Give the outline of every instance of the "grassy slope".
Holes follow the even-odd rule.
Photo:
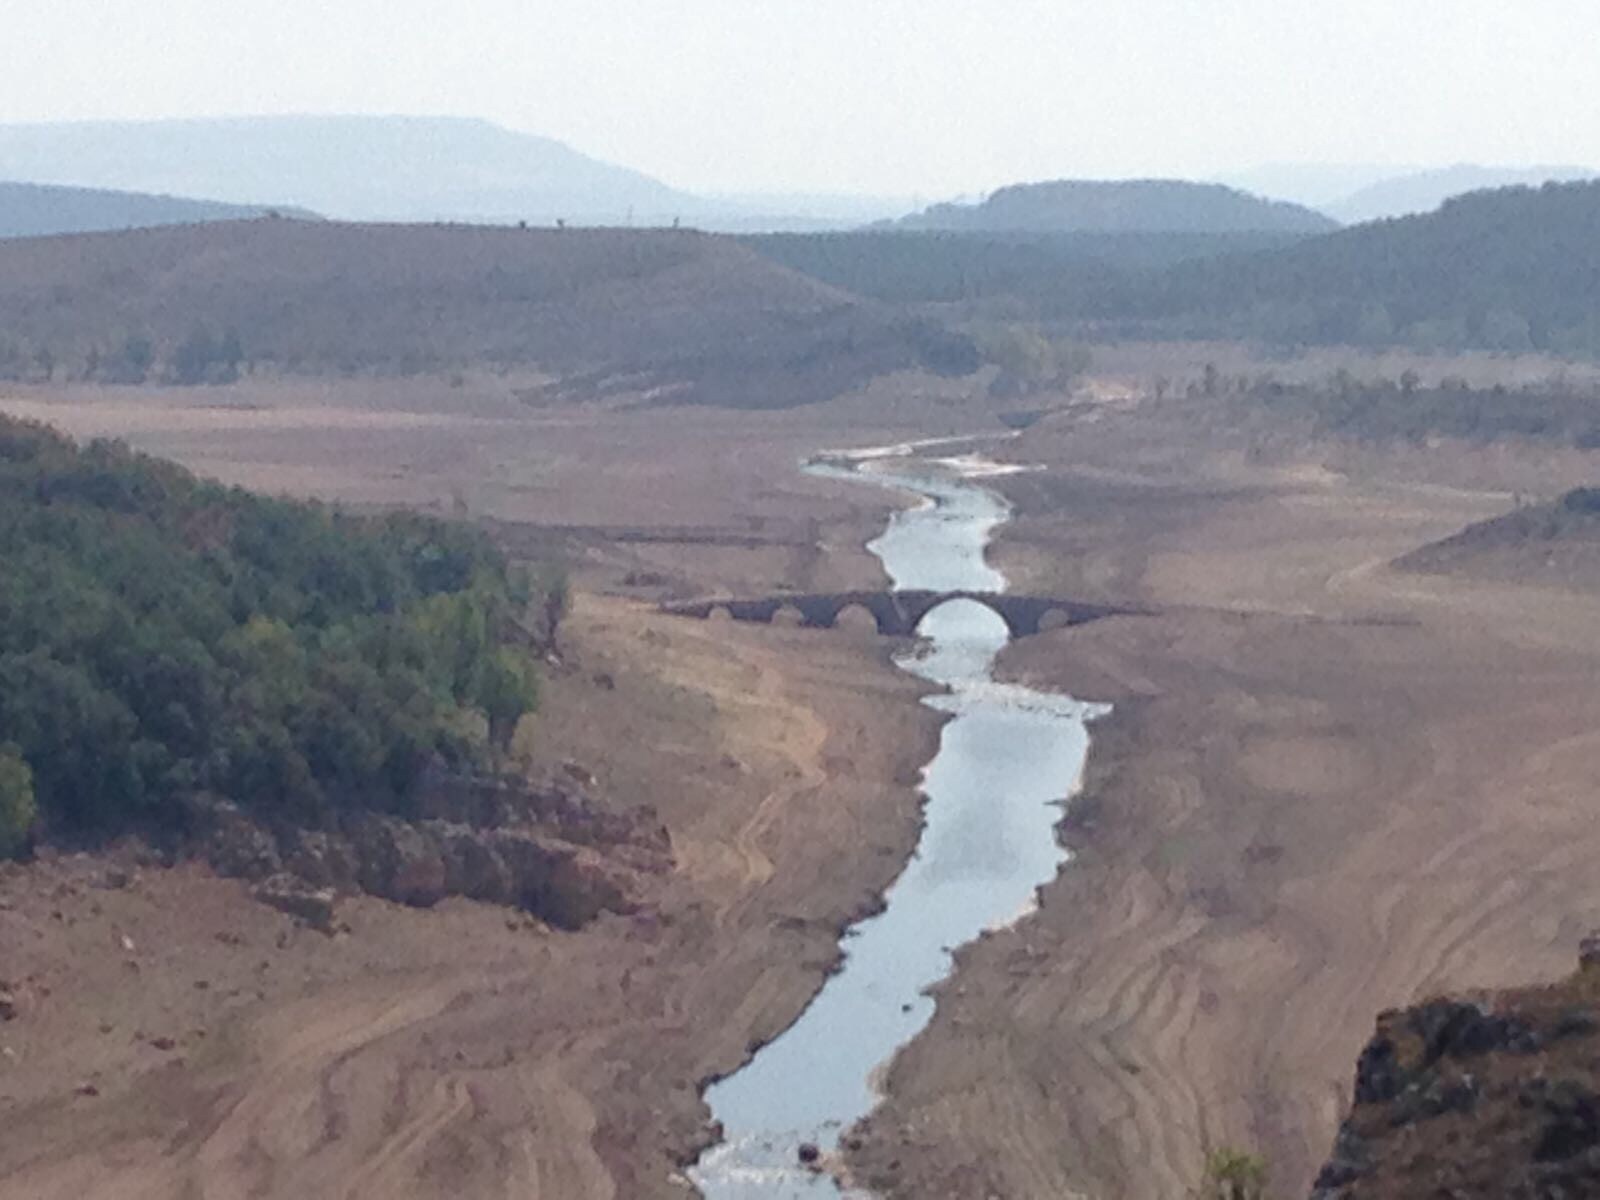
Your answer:
[[[940,332],[774,264],[731,241],[688,231],[542,231],[463,226],[390,226],[260,221],[0,243],[0,321],[24,359],[45,349],[63,373],[80,373],[96,354],[115,354],[130,335],[149,337],[158,364],[198,326],[237,331],[248,361],[313,374],[361,371],[412,373],[471,364],[537,367],[558,375],[635,376],[636,385],[678,388],[676,399],[767,405],[826,398],[882,372],[916,364],[943,344]]]

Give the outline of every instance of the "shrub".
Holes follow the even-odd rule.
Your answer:
[[[1207,1159],[1204,1184],[1201,1193],[1201,1200],[1263,1200],[1266,1192],[1268,1169],[1265,1158],[1229,1147],[1224,1147],[1212,1152]]]
[[[1580,487],[1568,492],[1563,498],[1562,505],[1568,511],[1578,513],[1591,513],[1600,514],[1600,488],[1592,487]]]
[[[0,747],[0,858],[11,857],[24,848],[37,817],[31,769],[14,746]]]

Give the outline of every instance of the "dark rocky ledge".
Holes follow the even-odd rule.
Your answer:
[[[1447,1200],[1564,1200],[1600,1196],[1600,940],[1586,940],[1578,972],[1565,982],[1547,987],[1432,1001],[1411,1008],[1383,1013],[1358,1060],[1352,1106],[1312,1192],[1313,1200],[1390,1200],[1435,1196]]]
[[[541,786],[499,779],[439,779],[428,782],[413,818],[354,809],[317,828],[267,825],[227,800],[201,796],[191,802],[191,836],[185,851],[212,864],[220,873],[256,882],[258,897],[318,927],[332,927],[332,907],[339,895],[361,892],[413,906],[429,907],[452,895],[519,908],[559,928],[576,929],[604,911],[627,913],[639,908],[646,878],[670,870],[673,853],[668,832],[650,808],[624,813],[608,811],[575,788],[560,784]]]

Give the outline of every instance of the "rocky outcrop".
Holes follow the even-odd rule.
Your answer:
[[[1357,1064],[1352,1107],[1312,1193],[1313,1200],[1397,1200],[1401,1197],[1434,1196],[1460,1200],[1553,1200],[1600,1195],[1600,942],[1586,941],[1579,971],[1567,982],[1549,987],[1459,999],[1436,999],[1410,1009],[1383,1013]]]
[[[228,801],[202,797],[192,804],[193,850],[224,874],[259,881],[257,897],[318,927],[331,927],[333,897],[361,892],[417,907],[429,907],[452,895],[518,907],[560,928],[577,928],[604,911],[627,913],[640,907],[646,879],[671,868],[671,840],[652,810],[608,812],[570,788],[538,789],[505,780],[439,782],[425,790],[416,820],[357,809],[322,828],[266,827]]]
[[[254,894],[259,901],[295,917],[311,927],[332,933],[336,896],[333,890],[315,888],[292,875],[281,873],[270,877],[257,887]]]

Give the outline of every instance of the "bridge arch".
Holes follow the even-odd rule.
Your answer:
[[[798,628],[808,623],[805,613],[795,604],[781,604],[773,611],[768,623],[777,626],[787,628]]]
[[[1071,613],[1062,607],[1052,607],[1045,611],[1037,621],[1037,629],[1040,634],[1069,626],[1073,623]]]
[[[940,614],[960,613],[963,609],[969,612],[980,609],[987,617],[1005,626],[1008,634],[1012,634],[1010,623],[999,609],[984,597],[960,593],[937,597],[922,609],[914,624],[912,631],[916,636],[925,636],[925,626]]]
[[[882,633],[879,617],[865,603],[853,600],[842,605],[835,614],[832,627],[849,632]]]

